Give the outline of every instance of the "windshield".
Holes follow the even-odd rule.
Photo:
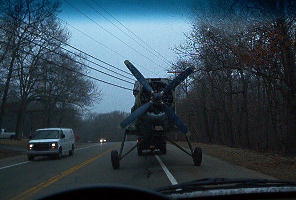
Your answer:
[[[201,179],[210,180],[234,180],[255,179],[262,185],[258,179],[296,181],[296,0],[8,0],[0,0],[0,130],[9,130],[0,136],[0,199],[33,199],[66,189],[94,185],[123,185],[152,190],[163,187]],[[242,187],[248,185],[235,182],[228,187]],[[52,143],[41,139],[59,139]],[[199,181],[194,189],[201,189]]]
[[[32,139],[56,139],[60,138],[60,132],[62,131],[54,130],[39,130],[41,131],[37,131],[33,134]]]

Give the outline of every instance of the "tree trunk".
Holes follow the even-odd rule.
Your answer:
[[[9,65],[9,72],[8,72],[6,80],[3,94],[2,99],[0,110],[0,128],[2,127],[3,119],[5,113],[5,109],[4,109],[7,99],[10,83],[12,75],[13,70],[13,66],[16,58],[16,51],[15,51],[12,56],[11,61]]]
[[[24,117],[26,111],[27,103],[25,100],[22,100],[21,102],[17,116],[17,120],[15,130],[16,134],[16,138],[19,139],[21,139],[23,135],[23,131]]]
[[[282,40],[281,38],[280,43],[282,50],[282,63],[284,68],[284,72],[285,82],[287,86],[285,97],[286,101],[285,100],[287,111],[287,125],[286,148],[286,153],[296,154],[296,74],[295,67],[296,69],[295,61],[295,57],[291,46],[292,42],[289,35],[287,25],[284,19],[280,18],[277,22],[277,27],[281,32]]]

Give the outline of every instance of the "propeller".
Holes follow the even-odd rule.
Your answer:
[[[175,113],[169,106],[165,105],[164,104],[164,109],[166,114],[170,121],[174,122],[178,128],[182,133],[187,133],[188,129],[186,125],[181,121]]]
[[[163,91],[164,95],[165,94],[168,92],[173,90],[182,82],[192,73],[194,72],[194,68],[193,67],[189,67],[191,68],[188,68],[177,76],[172,82],[171,80],[171,83],[167,85],[167,86]]]
[[[125,60],[124,63],[130,71],[134,76],[142,85],[144,89],[148,92],[152,93],[153,91],[152,87],[151,87],[142,74],[138,71],[134,65],[127,60]]]
[[[149,102],[145,104],[140,107],[133,112],[125,119],[121,122],[120,126],[123,128],[135,121],[135,120],[144,114],[150,107],[153,103],[151,102]]]
[[[180,74],[164,88],[164,90],[160,92],[154,92],[152,88],[142,74],[138,71],[134,65],[127,60],[123,61],[127,67],[130,71],[141,84],[143,87],[143,89],[151,94],[151,98],[149,102],[144,104],[133,112],[124,120],[120,124],[123,129],[132,123],[144,114],[145,114],[148,109],[154,104],[159,105],[159,104],[163,106],[164,111],[169,120],[175,123],[179,130],[184,133],[187,133],[188,129],[185,124],[184,124],[170,107],[164,103],[166,101],[163,101],[165,97],[169,92],[173,90],[191,74],[194,70],[192,67],[188,68]]]

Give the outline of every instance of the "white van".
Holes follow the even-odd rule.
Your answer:
[[[74,134],[72,129],[66,128],[46,128],[42,129],[37,129],[31,137],[30,135],[30,139],[28,143],[28,148],[27,152],[28,160],[33,160],[35,156],[52,156],[59,159],[64,155],[68,155],[70,156],[74,154],[75,144],[75,139]]]

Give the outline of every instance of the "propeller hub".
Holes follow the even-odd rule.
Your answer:
[[[168,84],[163,82],[160,78],[149,79],[145,79],[145,77],[138,71],[134,65],[127,60],[123,61],[127,67],[141,85],[143,90],[140,90],[139,98],[137,98],[140,102],[137,103],[139,107],[131,113],[131,115],[121,122],[121,127],[126,127],[142,116],[146,113],[152,113],[149,115],[163,115],[163,112],[167,116],[169,120],[175,122],[180,131],[187,133],[187,128],[179,118],[175,114],[171,107],[173,103],[174,93],[175,88],[190,75],[194,71],[193,67],[188,68],[183,72],[177,76],[174,80],[170,81]]]
[[[162,95],[159,93],[154,93],[151,97],[152,102],[156,104],[160,104],[162,100]]]

